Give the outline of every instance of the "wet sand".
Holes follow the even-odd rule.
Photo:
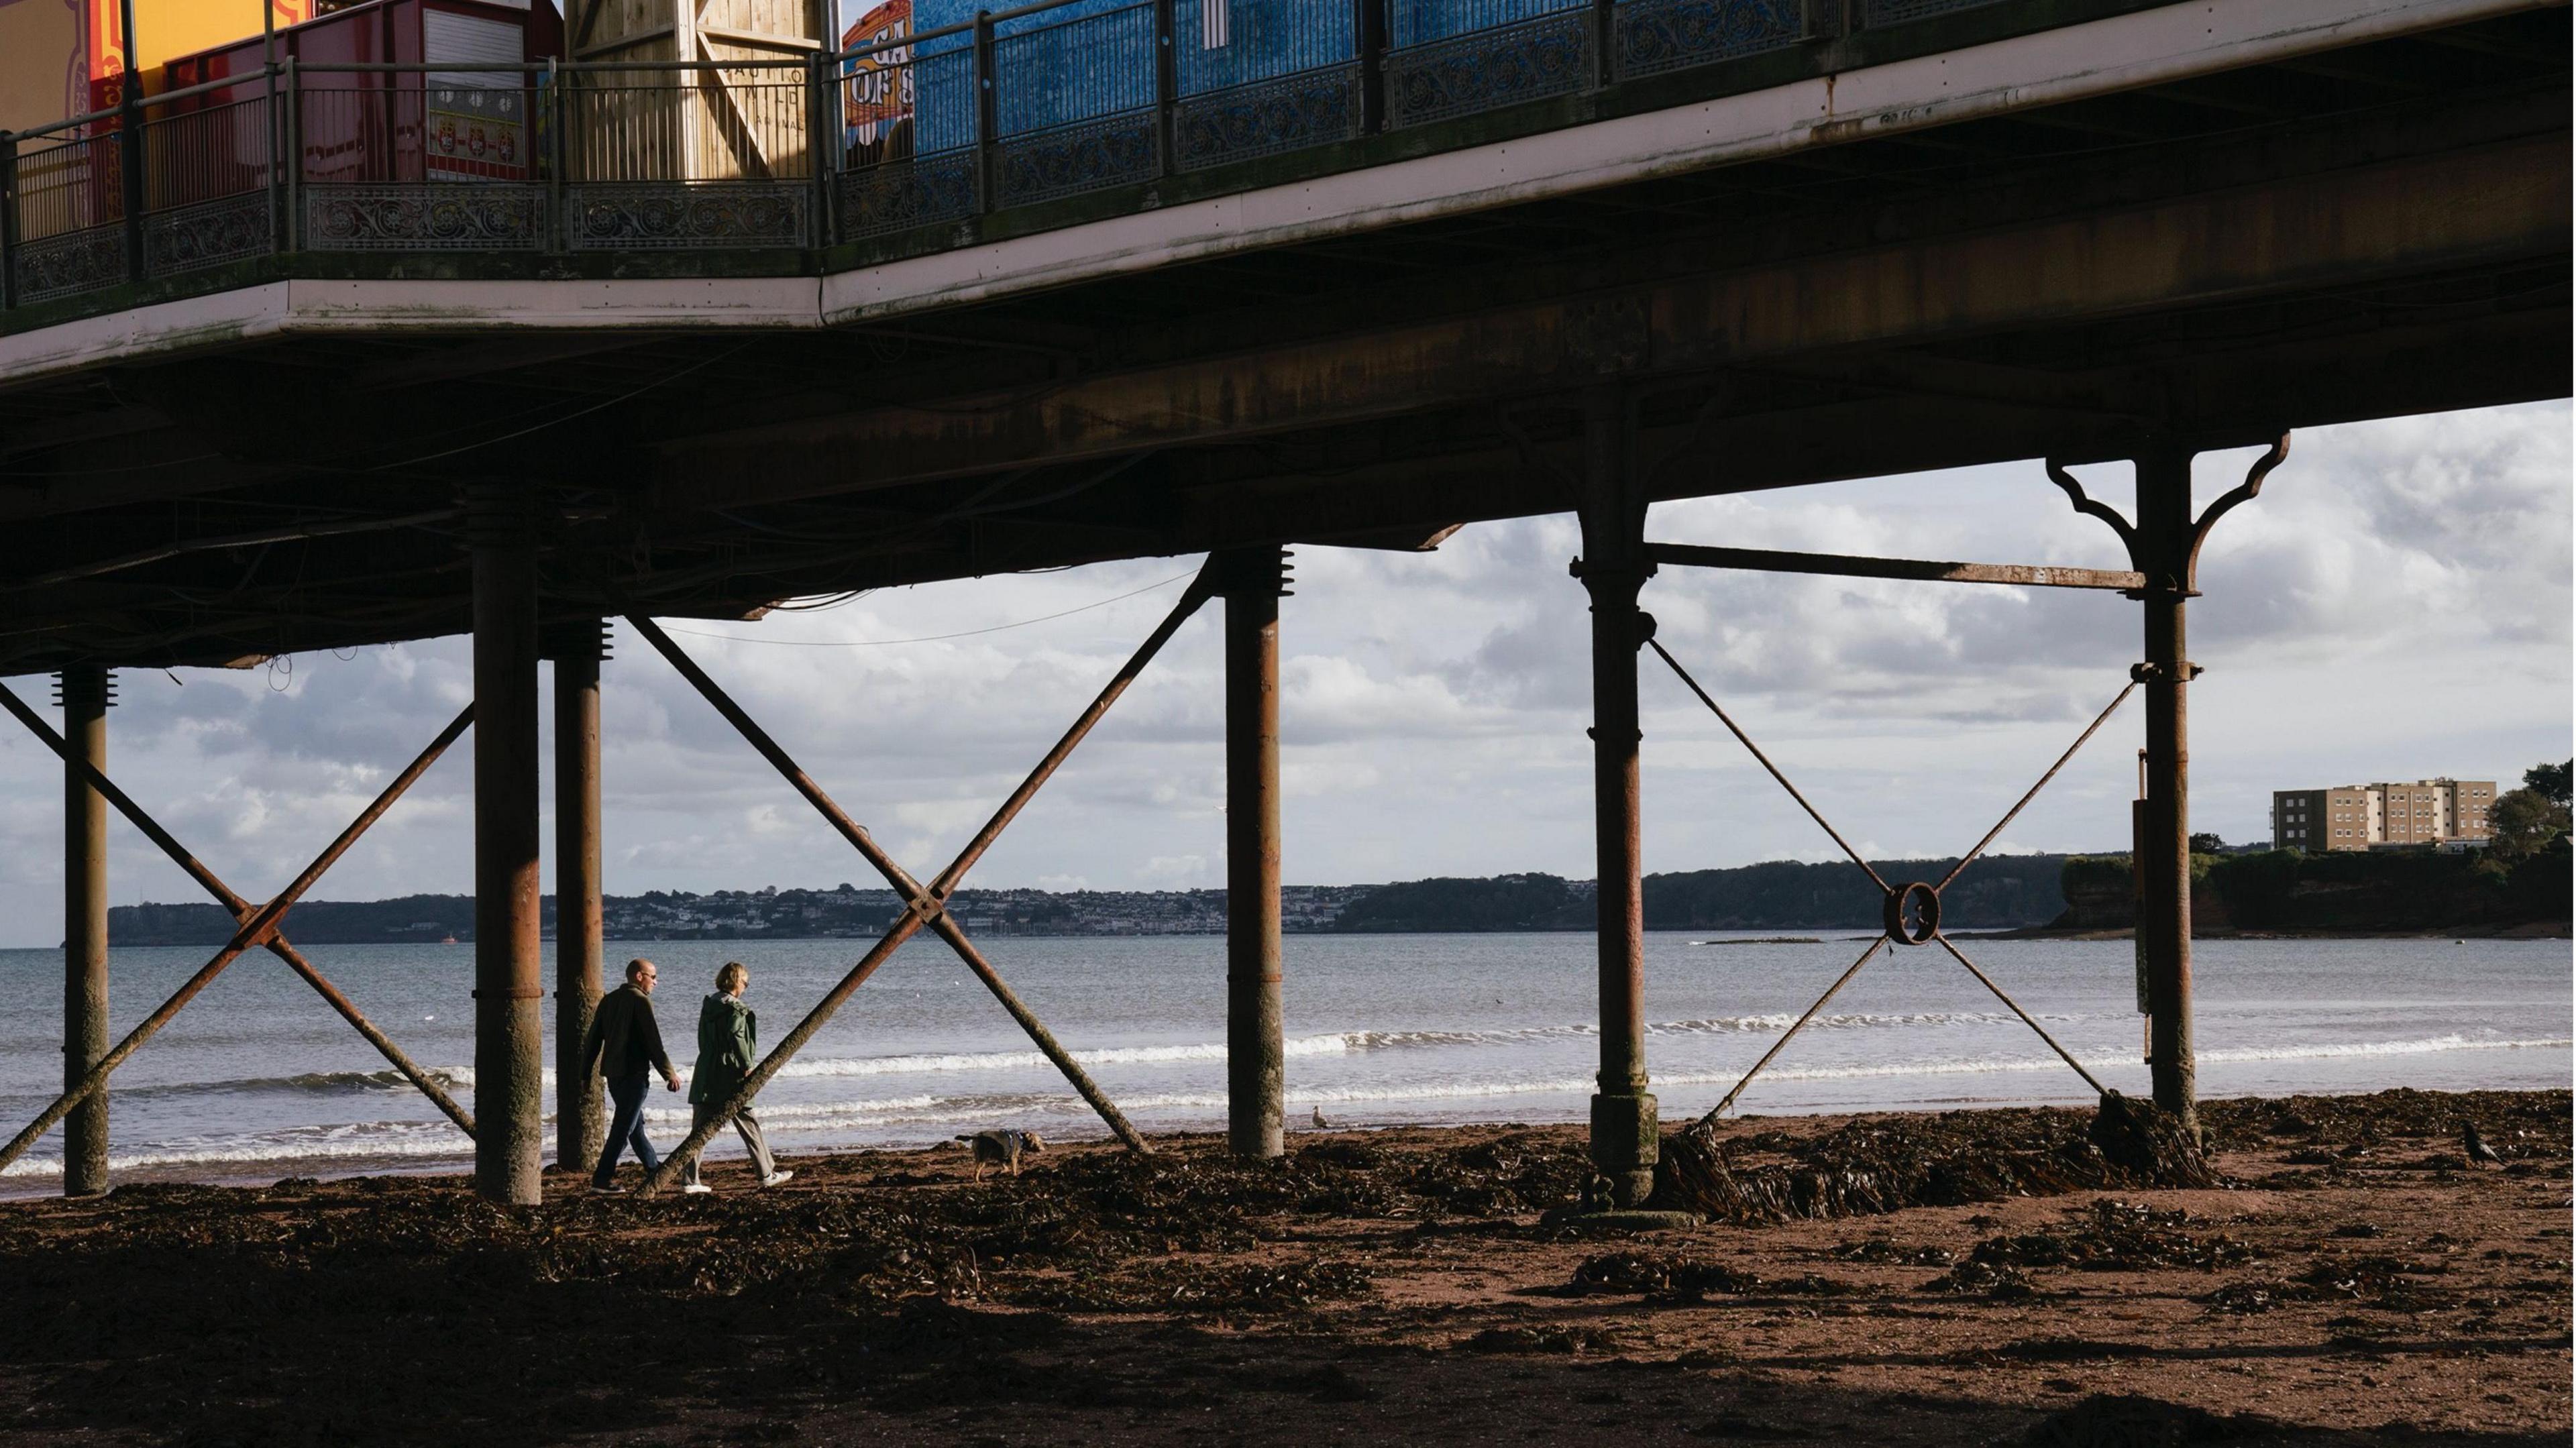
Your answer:
[[[1037,1156],[1020,1177],[972,1182],[960,1151],[797,1159],[791,1186],[757,1193],[738,1164],[711,1167],[712,1198],[563,1198],[531,1211],[487,1207],[456,1177],[386,1177],[252,1189],[141,1184],[93,1201],[0,1205],[0,1444],[911,1443],[951,1444],[1505,1443],[2566,1444],[2570,1434],[2568,1093],[2392,1094],[2211,1103],[2220,1188],[2111,1190],[1909,1207],[1884,1214],[1612,1237],[1545,1222],[1589,1177],[1573,1127],[1299,1133],[1285,1163],[1234,1163],[1212,1137],[1161,1138],[1151,1160],[1092,1144]],[[2081,1119],[2076,1113],[1966,1112],[1944,1129],[2004,1140]],[[1855,1117],[1729,1122],[1729,1142],[1820,1140]],[[2466,1169],[2457,1142],[2460,1120],[2475,1120],[2505,1165]]]

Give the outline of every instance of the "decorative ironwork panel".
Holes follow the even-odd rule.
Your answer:
[[[1146,110],[1004,139],[998,145],[997,203],[1004,206],[1033,203],[1112,186],[1154,179],[1161,167],[1158,115]]]
[[[146,215],[144,223],[147,275],[159,277],[271,252],[274,243],[271,193],[261,190]]]
[[[1184,171],[1344,140],[1359,134],[1363,123],[1363,91],[1358,65],[1351,63],[1306,71],[1179,99],[1175,121],[1176,165]]]
[[[1387,126],[1394,128],[1479,112],[1581,90],[1590,83],[1593,67],[1593,25],[1589,9],[1564,11],[1528,21],[1389,52],[1384,69]]]
[[[853,239],[888,234],[930,224],[964,219],[976,213],[978,198],[978,156],[973,150],[956,150],[889,161],[846,172],[839,179],[839,212],[842,237]]]
[[[128,255],[126,234],[122,223],[73,231],[22,243],[16,248],[16,299],[22,303],[34,303],[111,286],[128,279]]]
[[[302,246],[314,250],[394,251],[480,250],[543,250],[547,242],[547,205],[544,190],[524,183],[427,182],[392,184],[308,184],[304,189]]]
[[[1903,23],[1949,13],[1977,8],[1995,3],[1999,0],[1863,0],[1861,22],[1866,28]]]
[[[1804,39],[1803,0],[1622,0],[1615,11],[1616,65],[1620,77],[1646,75],[1790,47]]]
[[[812,187],[799,181],[587,183],[569,188],[570,248],[577,250],[705,250],[751,248],[800,248],[813,244]]]

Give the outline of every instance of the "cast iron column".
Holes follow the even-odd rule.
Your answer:
[[[534,1205],[541,1199],[542,999],[539,917],[540,854],[537,595],[532,508],[523,488],[482,483],[468,497],[473,577],[475,721],[476,1183],[480,1195],[497,1202]]]
[[[558,1161],[562,1171],[588,1171],[599,1155],[604,1129],[599,1072],[579,1070],[579,1053],[601,994],[603,954],[600,777],[600,680],[607,633],[604,622],[566,631],[554,647],[557,936],[556,1044]]]
[[[1591,597],[1592,692],[1596,822],[1598,976],[1601,1054],[1597,1093],[1591,1101],[1591,1151],[1596,1170],[1609,1179],[1618,1206],[1637,1207],[1651,1195],[1659,1147],[1657,1099],[1648,1092],[1644,1049],[1638,657],[1652,622],[1636,605],[1640,590],[1655,568],[1643,555],[1644,504],[1633,463],[1633,416],[1624,395],[1603,388],[1587,398],[1585,494],[1581,511],[1584,554],[1578,572]]]
[[[1272,1158],[1283,1153],[1283,1048],[1277,630],[1280,598],[1286,594],[1288,557],[1280,548],[1231,550],[1217,560],[1225,613],[1228,894],[1228,1009],[1227,1043],[1230,1146],[1238,1156]]]
[[[2197,669],[2187,661],[2185,622],[2192,518],[2190,448],[2162,445],[2141,453],[2136,462],[2139,562],[2146,575],[2143,676],[2146,710],[2145,815],[2140,866],[2144,907],[2137,928],[2149,979],[2151,1082],[2156,1103],[2196,1126],[2191,987],[2191,924],[2188,801],[2187,687]]]
[[[108,1050],[107,809],[103,798],[81,774],[67,765],[65,773],[64,938],[64,1080],[67,1091],[84,1080]],[[86,665],[63,670],[58,681],[65,739],[75,757],[103,772],[106,767],[106,712],[112,697],[111,675],[102,666]],[[74,1198],[108,1191],[109,1092],[102,1088],[72,1110],[63,1123],[63,1193]]]

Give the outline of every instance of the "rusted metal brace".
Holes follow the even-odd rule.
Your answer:
[[[470,703],[413,762],[386,787],[282,892],[244,918],[227,944],[174,994],[119,1041],[92,1069],[0,1150],[0,1169],[5,1169],[73,1109],[107,1083],[109,1075],[242,954],[273,939],[280,921],[297,900],[424,774],[473,721],[474,708]]]
[[[99,769],[71,753],[65,740],[12,692],[0,686],[0,706],[21,722],[233,916],[237,926],[250,918],[257,908],[233,891]],[[261,945],[291,968],[471,1139],[474,1134],[474,1120],[423,1070],[322,974],[281,932],[274,932]]]
[[[1993,993],[2101,1095],[2106,1090],[2093,1075],[1940,931],[1941,895],[2059,773],[2133,693],[2139,681],[2134,676],[2036,782],[1936,885],[1918,881],[1891,887],[1831,825],[1661,643],[1650,636],[1645,641],[1807,813],[1881,889],[1884,895],[1882,933],[1763,1055],[1703,1119],[1713,1124],[1795,1036],[1887,945],[1938,943]]]
[[[1886,894],[1893,890],[1789,780],[1785,775],[1698,683],[1660,641],[1650,636],[1645,641],[1812,819],[1824,830],[1854,863]]]
[[[2007,993],[1971,961],[1945,936],[1936,935],[1935,940],[2046,1043],[2100,1095],[2108,1095],[2108,1090],[2084,1066]]]
[[[776,1073],[816,1034],[855,990],[927,923],[962,959],[1126,1146],[1143,1155],[1152,1149],[1090,1077],[998,975],[946,910],[945,902],[960,881],[1187,619],[1212,595],[1204,570],[1168,615],[947,868],[925,888],[877,845],[867,831],[841,809],[786,752],[647,617],[628,616],[640,635],[678,669],[905,898],[907,908],[883,937],[756,1067],[724,1105],[701,1121],[643,1184],[646,1193],[662,1190],[727,1122],[747,1108]]]

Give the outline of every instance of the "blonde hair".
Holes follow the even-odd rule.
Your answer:
[[[748,969],[739,962],[728,962],[717,972],[716,983],[719,991],[729,994],[736,994],[748,984]]]

